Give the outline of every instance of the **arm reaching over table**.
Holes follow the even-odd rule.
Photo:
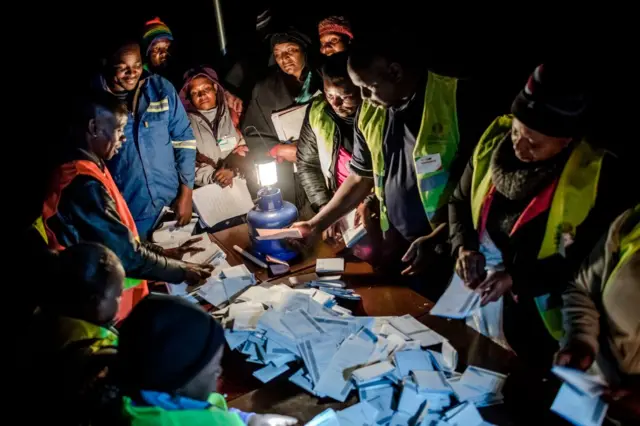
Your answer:
[[[351,174],[340,187],[331,200],[318,214],[308,221],[294,223],[292,227],[298,228],[304,238],[308,238],[319,235],[326,229],[345,215],[357,207],[370,194],[373,187],[373,179]]]

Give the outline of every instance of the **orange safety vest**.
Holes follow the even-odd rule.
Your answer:
[[[101,182],[115,203],[116,210],[122,222],[130,231],[138,242],[139,238],[135,223],[127,205],[106,167],[103,172],[95,162],[84,160],[76,160],[62,165],[54,174],[49,192],[44,202],[42,215],[49,248],[56,250],[62,250],[66,247],[60,245],[55,235],[48,226],[48,219],[57,214],[60,198],[63,190],[79,175],[91,176]],[[124,291],[122,295],[120,306],[116,319],[120,320],[125,318],[136,304],[149,293],[147,282],[143,280],[137,280],[126,278]]]

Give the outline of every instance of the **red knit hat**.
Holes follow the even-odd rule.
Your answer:
[[[350,39],[353,39],[353,34],[352,34],[349,21],[345,18],[341,16],[332,16],[321,20],[318,26],[319,32],[319,36],[321,37],[326,34],[331,33],[341,34],[346,36]]]

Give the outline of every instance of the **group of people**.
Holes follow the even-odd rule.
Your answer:
[[[454,273],[481,296],[481,306],[502,303],[501,324],[508,346],[531,367],[548,369],[554,362],[585,370],[597,366],[612,386],[612,412],[627,420],[640,415],[640,252],[640,206],[636,191],[625,192],[625,176],[614,156],[584,140],[588,95],[566,75],[551,66],[538,65],[505,114],[488,118],[478,99],[468,95],[469,82],[432,71],[405,43],[354,34],[345,17],[329,17],[319,22],[318,33],[322,63],[317,67],[310,37],[292,29],[273,33],[269,41],[275,63],[255,85],[247,103],[226,89],[215,70],[205,65],[178,75],[170,64],[173,34],[159,18],[146,23],[141,41],[119,42],[104,55],[103,68],[73,115],[66,156],[53,174],[40,217],[31,228],[52,251],[50,262],[60,285],[43,292],[31,323],[29,366],[54,389],[64,384],[56,399],[60,417],[79,423],[99,418],[139,425],[196,423],[266,425],[295,424],[295,419],[227,410],[223,395],[215,393],[225,337],[220,325],[196,306],[170,296],[150,295],[146,280],[195,284],[209,277],[213,267],[181,261],[184,254],[198,250],[189,243],[168,250],[148,242],[157,218],[169,206],[181,226],[191,222],[193,188],[208,185],[232,186],[235,179],[247,179],[250,191],[256,190],[253,162],[268,155],[278,160],[278,185],[285,199],[298,205],[302,221],[293,224],[309,242],[319,238],[334,240],[341,234],[340,219],[354,210],[367,232],[367,259],[384,273],[400,275],[426,293],[441,292]],[[291,105],[309,105],[297,141],[280,141],[270,115]]]

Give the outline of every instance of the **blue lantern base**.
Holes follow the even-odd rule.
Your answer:
[[[256,239],[257,235],[256,229],[275,229],[286,228],[298,220],[298,209],[291,203],[283,200],[280,189],[272,187],[265,187],[258,191],[258,201],[256,205],[247,215],[247,219],[253,251],[257,254],[263,256],[269,255],[283,261],[290,261],[300,254],[280,240],[260,241]]]

